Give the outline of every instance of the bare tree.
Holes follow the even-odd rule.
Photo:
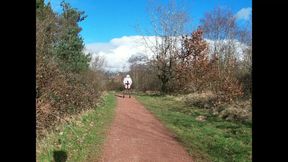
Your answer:
[[[148,60],[148,56],[144,54],[140,53],[138,53],[131,56],[128,61],[130,64],[130,73],[133,79],[134,85],[133,83],[134,89],[138,90],[143,89],[143,81],[141,76],[145,75],[145,71],[146,63]]]
[[[156,5],[151,7],[150,16],[151,20],[151,24],[153,28],[153,33],[151,33],[155,36],[151,39],[144,37],[143,36],[146,46],[150,49],[154,56],[152,62],[154,66],[157,70],[157,75],[161,82],[161,91],[165,93],[169,91],[168,85],[171,79],[175,77],[175,70],[174,72],[176,62],[177,54],[180,49],[180,39],[184,32],[184,27],[188,20],[188,14],[183,10],[179,9],[176,5],[175,1],[169,1],[167,5]]]
[[[212,40],[212,45],[213,49],[210,48],[210,53],[216,55],[218,59],[217,64],[218,68],[219,79],[217,80],[222,80],[217,87],[218,87],[217,92],[223,90],[227,95],[231,93],[230,97],[225,97],[230,99],[234,96],[240,96],[242,90],[242,86],[247,87],[246,89],[251,89],[251,72],[252,71],[248,72],[251,66],[251,60],[252,52],[251,54],[252,44],[251,23],[247,22],[246,27],[241,27],[237,24],[235,15],[230,10],[226,8],[221,8],[219,7],[205,14],[204,18],[200,20],[202,30],[203,29],[205,38]],[[234,91],[233,88],[230,87],[234,87]]]
[[[91,63],[91,69],[96,72],[98,71],[102,71],[103,69],[104,64],[105,66],[105,58],[97,55],[98,56],[95,56]]]
[[[235,39],[239,38],[239,28],[236,23],[236,19],[232,11],[227,8],[223,8],[219,7],[213,9],[211,12],[207,12],[204,17],[204,18],[200,20],[201,26],[204,32],[204,36],[205,38],[213,40],[213,44],[212,45],[213,49],[210,49],[212,54],[216,54],[219,58],[221,68],[224,68],[228,63],[230,61],[236,58],[237,58]]]

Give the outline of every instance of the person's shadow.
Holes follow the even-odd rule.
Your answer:
[[[61,150],[59,151],[53,151],[53,157],[55,162],[66,162],[67,158],[67,154],[66,151]]]

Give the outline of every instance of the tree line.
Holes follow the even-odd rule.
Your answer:
[[[115,73],[103,70],[104,58],[97,56],[93,58],[91,53],[85,53],[83,39],[79,34],[81,30],[79,23],[87,17],[83,11],[79,11],[63,1],[61,5],[62,13],[57,13],[52,10],[50,3],[45,4],[43,0],[36,0],[36,118],[37,136],[43,135],[45,131],[55,128],[57,123],[72,115],[95,107],[101,100],[102,92],[106,90],[123,90],[122,79],[128,72],[133,80],[133,89],[137,91],[155,91],[164,94],[175,94],[212,93],[211,105],[215,108],[227,103],[232,103],[240,99],[251,99],[252,87],[252,33],[249,24],[246,28],[237,25],[235,15],[228,9],[219,7],[205,14],[196,30],[185,30],[190,19],[187,12],[171,1],[166,5],[151,6],[150,18],[153,29],[151,33],[155,39],[149,39],[143,35],[143,41],[147,49],[154,55],[150,58],[145,54],[135,54],[129,58],[130,71]],[[196,98],[188,99],[188,103],[195,102]]]
[[[139,91],[158,91],[162,94],[191,94],[185,101],[190,105],[211,108],[214,114],[225,114],[221,116],[235,116],[235,118],[240,118],[238,114],[243,114],[245,120],[251,117],[252,75],[252,41],[251,20],[246,22],[246,26],[239,26],[235,17],[231,10],[221,7],[217,7],[205,14],[196,30],[189,32],[185,31],[189,17],[186,11],[176,5],[174,1],[169,1],[168,5],[155,5],[150,8],[151,22],[153,29],[151,33],[155,36],[153,40],[147,37],[143,37],[146,47],[154,56],[149,60],[146,54],[135,54],[129,59],[131,76],[134,80],[134,88]]]
[[[177,8],[173,2],[165,6],[159,6],[155,7],[152,14],[152,24],[154,27],[155,40],[150,40],[143,38],[147,48],[153,53],[153,58],[149,60],[146,54],[138,54],[134,55],[129,59],[132,76],[136,82],[135,89],[140,90],[156,89],[164,93],[169,93],[178,92],[189,93],[197,91],[199,92],[207,90],[211,90],[218,94],[223,94],[223,100],[231,100],[236,97],[243,96],[250,96],[252,89],[252,44],[251,29],[242,27],[236,24],[236,19],[232,12],[228,9],[218,7],[208,13],[201,19],[199,27],[193,32],[186,34],[183,30],[187,21],[188,17],[186,12]],[[148,87],[147,82],[148,77],[154,81],[152,82],[157,82],[158,88],[151,83]],[[147,79],[139,79],[140,76]]]
[[[40,137],[45,134],[45,131],[53,129],[57,123],[64,121],[68,117],[72,115],[88,109],[94,108],[96,104],[101,101],[101,92],[105,89],[104,80],[105,78],[104,73],[101,69],[102,61],[98,56],[93,61],[90,53],[85,55],[83,39],[79,34],[81,30],[79,23],[87,17],[84,12],[71,7],[70,4],[63,1],[61,4],[62,11],[60,14],[53,11],[49,2],[45,5],[44,0],[37,0],[36,3],[36,124],[37,136]]]

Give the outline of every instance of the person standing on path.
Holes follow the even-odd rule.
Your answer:
[[[123,94],[123,98],[125,98],[125,93],[129,95],[129,98],[131,98],[131,90],[132,80],[130,76],[131,75],[125,75],[127,76],[123,79],[124,89],[125,87]]]

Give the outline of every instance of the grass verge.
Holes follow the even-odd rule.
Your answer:
[[[185,106],[184,102],[172,96],[155,96],[139,95],[135,97],[161,121],[165,124],[167,128],[174,132],[178,139],[184,146],[196,162],[205,162],[209,161],[218,162],[245,162],[252,161],[252,125],[238,122],[231,122],[213,116],[205,109],[200,109],[193,107],[189,107]],[[199,121],[195,119],[200,115],[208,117],[205,121]]]
[[[100,157],[102,145],[104,141],[106,135],[106,131],[112,122],[114,115],[114,109],[116,105],[116,98],[112,93],[108,93],[104,98],[102,104],[94,109],[88,111],[75,117],[67,122],[62,124],[57,127],[57,131],[51,132],[44,138],[40,140],[37,139],[36,146],[36,156],[37,162],[65,161],[65,158],[69,162],[78,162],[96,160]]]

